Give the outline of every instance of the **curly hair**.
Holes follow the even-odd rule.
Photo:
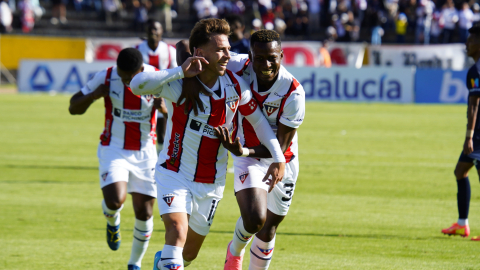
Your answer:
[[[211,40],[211,36],[217,34],[223,34],[229,36],[230,34],[230,26],[226,20],[222,19],[208,18],[210,19],[203,19],[196,23],[190,34],[189,43],[190,50],[193,54],[195,48],[197,48],[206,44]]]
[[[260,30],[252,34],[250,41],[250,47],[253,48],[254,43],[257,42],[263,43],[267,43],[275,41],[277,42],[280,47],[281,45],[281,40],[280,36],[276,31],[272,30]]]

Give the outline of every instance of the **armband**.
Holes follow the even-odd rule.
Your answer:
[[[247,157],[248,156],[250,152],[248,148],[242,148],[242,152],[243,152],[241,156],[242,157]]]
[[[467,130],[466,133],[466,137],[468,138],[472,138],[474,133],[474,130]]]

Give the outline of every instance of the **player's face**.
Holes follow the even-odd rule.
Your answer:
[[[204,57],[209,63],[208,65],[202,64],[205,70],[217,74],[215,75],[223,76],[225,73],[228,61],[231,58],[229,50],[230,50],[230,45],[228,40],[228,36],[223,34],[217,34],[212,36],[210,42],[204,45],[197,50],[197,54]]]
[[[249,53],[249,57],[252,62],[253,69],[257,76],[258,81],[267,83],[274,81],[276,78],[280,69],[283,56],[283,52],[280,45],[276,41],[272,41],[274,42],[264,43],[258,42],[254,43],[253,47]]]
[[[147,36],[149,41],[152,41],[156,43],[160,41],[161,41],[163,32],[161,24],[158,22],[154,22],[156,23],[150,24],[147,27]]]
[[[121,69],[117,67],[117,72],[120,77],[122,81],[125,85],[129,86],[130,83],[134,76],[143,71],[143,65],[138,71],[130,72],[121,70]]]

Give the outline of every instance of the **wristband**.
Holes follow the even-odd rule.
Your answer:
[[[472,138],[474,133],[474,130],[467,130],[466,133],[466,137],[468,138]]]
[[[243,152],[241,156],[242,157],[247,157],[248,156],[250,151],[249,150],[248,148],[242,148],[242,152]]]

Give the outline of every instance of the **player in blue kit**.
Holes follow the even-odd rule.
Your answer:
[[[459,159],[454,172],[456,178],[458,190],[457,197],[457,203],[459,215],[458,221],[448,228],[442,230],[442,233],[450,235],[459,235],[466,238],[470,233],[470,229],[468,223],[468,216],[471,193],[470,185],[468,175],[469,170],[475,165],[480,175],[480,120],[479,110],[480,90],[480,23],[476,23],[469,30],[470,35],[467,40],[466,45],[466,49],[467,55],[475,60],[475,64],[470,68],[467,74],[466,83],[469,92],[468,99],[467,120],[468,118],[466,135],[462,152]],[[472,240],[476,241],[480,241],[480,237],[473,237]]]

